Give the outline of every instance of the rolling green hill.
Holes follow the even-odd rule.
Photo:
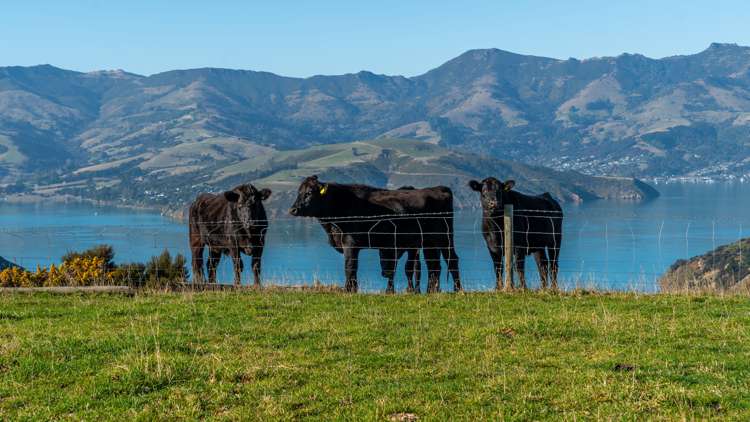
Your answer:
[[[147,166],[155,160],[147,155],[77,169],[61,177],[59,183],[38,185],[33,192],[42,195],[66,194],[86,198],[172,209],[177,215],[200,192],[225,190],[242,183],[251,182],[257,186],[271,188],[274,192],[268,205],[272,212],[285,211],[291,202],[302,179],[313,174],[319,175],[321,179],[343,183],[363,183],[382,187],[395,188],[405,185],[418,187],[446,185],[454,189],[456,208],[478,207],[477,195],[466,186],[469,180],[493,176],[505,179],[515,178],[519,190],[530,193],[549,192],[564,202],[600,199],[619,199],[642,200],[659,195],[651,186],[631,178],[611,178],[587,176],[573,171],[559,172],[544,168],[448,149],[423,141],[392,139],[373,140],[314,146],[297,150],[278,150],[266,147],[247,152],[252,157],[237,161],[231,158],[199,161],[197,165],[178,155],[162,156],[160,163],[170,171],[153,171]]]

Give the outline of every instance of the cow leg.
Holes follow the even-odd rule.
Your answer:
[[[525,250],[522,250],[516,253],[515,262],[515,268],[518,275],[520,288],[524,290],[526,289],[525,268],[525,259],[526,257]],[[514,287],[511,279],[511,289]]]
[[[391,294],[395,292],[394,279],[397,260],[397,251],[392,248],[383,248],[379,250],[382,276],[387,278],[387,285],[386,292]]]
[[[422,264],[420,258],[420,253],[419,249],[414,249],[413,270],[413,274],[415,290],[417,294],[421,293],[421,284]]]
[[[412,293],[420,293],[421,289],[420,282],[421,284],[421,266],[419,249],[410,249],[408,252],[408,256],[405,270],[409,288],[408,291]]]
[[[193,281],[194,284],[204,284],[205,282],[203,267],[204,263],[203,256],[204,248],[202,244],[195,244],[191,246],[192,263]]]
[[[411,294],[414,290],[413,278],[414,272],[413,263],[412,261],[414,257],[414,250],[410,249],[406,250],[407,258],[404,269],[405,275],[407,282],[407,287],[406,292]],[[397,255],[400,261],[401,255],[403,255],[403,251]]]
[[[558,288],[557,281],[559,265],[558,261],[559,259],[559,249],[555,248],[548,248],[549,260],[548,259],[549,273],[549,277],[551,281],[551,290],[557,290]]]
[[[346,292],[356,293],[358,289],[357,273],[358,267],[358,258],[360,250],[359,248],[345,246],[343,250],[344,251],[345,265],[345,274],[346,278],[345,287]]]
[[[458,261],[459,261],[458,256],[453,246],[441,249],[441,253],[446,261],[448,270],[453,280],[454,286],[454,292],[462,291],[462,287],[460,277]]]
[[[546,253],[544,250],[540,250],[533,253],[536,262],[542,288],[543,289],[547,289],[548,279],[548,268],[549,266]]]
[[[499,291],[503,289],[504,282],[503,275],[503,256],[502,252],[497,252],[489,251],[493,262],[494,270],[496,277],[496,290]]]
[[[243,264],[240,251],[238,248],[233,248],[230,253],[231,258],[233,262],[234,278],[233,282],[235,286],[241,286],[241,274],[243,270]]]
[[[253,247],[251,252],[252,258],[252,268],[254,280],[254,287],[261,287],[261,280],[260,276],[261,272],[261,259],[263,252],[263,247]]]
[[[216,269],[221,259],[222,253],[220,250],[214,249],[209,248],[209,253],[207,265],[209,283],[216,284]]]
[[[440,275],[441,271],[440,262],[440,253],[437,249],[431,248],[425,248],[423,251],[428,270],[428,278],[427,293],[435,293],[440,292]]]

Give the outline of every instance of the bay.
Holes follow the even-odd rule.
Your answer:
[[[613,201],[594,201],[582,204],[563,204],[565,214],[560,262],[560,286],[567,289],[579,287],[612,290],[658,291],[658,279],[675,260],[689,258],[748,235],[750,224],[750,184],[736,183],[677,183],[656,185],[662,196],[643,202]],[[142,262],[164,250],[189,256],[186,225],[155,213],[81,204],[11,204],[0,202],[0,255],[29,269],[58,263],[64,253],[105,243],[114,246],[117,263],[138,261]],[[314,220],[282,216],[271,221],[263,261],[263,282],[284,285],[310,284],[316,281],[325,284],[341,284],[344,277],[342,256],[329,246],[324,232]],[[481,211],[477,209],[457,212],[455,223],[457,249],[464,286],[468,290],[488,290],[495,286],[492,264],[481,234]],[[378,291],[385,288],[385,280],[381,277],[377,252],[367,250],[360,256],[360,284],[363,291]],[[228,258],[224,258],[218,273],[221,282],[231,282],[232,273]],[[531,287],[539,285],[533,259],[528,259],[526,267]],[[405,289],[403,258],[398,267],[397,289]],[[248,283],[252,279],[247,258],[242,282]],[[452,285],[443,271],[442,288],[449,291]],[[425,270],[421,287],[425,289]]]

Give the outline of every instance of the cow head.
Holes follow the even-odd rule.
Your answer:
[[[472,180],[468,183],[471,189],[480,193],[480,201],[484,210],[490,213],[502,211],[507,200],[507,195],[515,185],[515,181],[511,180],[503,182],[493,177],[489,177],[480,182]]]
[[[326,201],[328,192],[328,184],[319,182],[317,175],[313,175],[305,179],[301,184],[298,190],[298,195],[294,203],[288,212],[294,216],[312,217],[324,215],[328,202]]]
[[[263,225],[267,224],[265,209],[262,202],[268,198],[271,194],[270,189],[263,189],[259,190],[250,184],[244,184],[238,186],[231,190],[223,193],[225,199],[236,206],[239,219],[245,228],[252,226]]]

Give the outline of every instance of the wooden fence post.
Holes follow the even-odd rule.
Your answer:
[[[513,205],[507,203],[504,207],[504,264],[505,268],[504,285],[504,289],[513,289],[513,259],[514,253],[513,230]]]

